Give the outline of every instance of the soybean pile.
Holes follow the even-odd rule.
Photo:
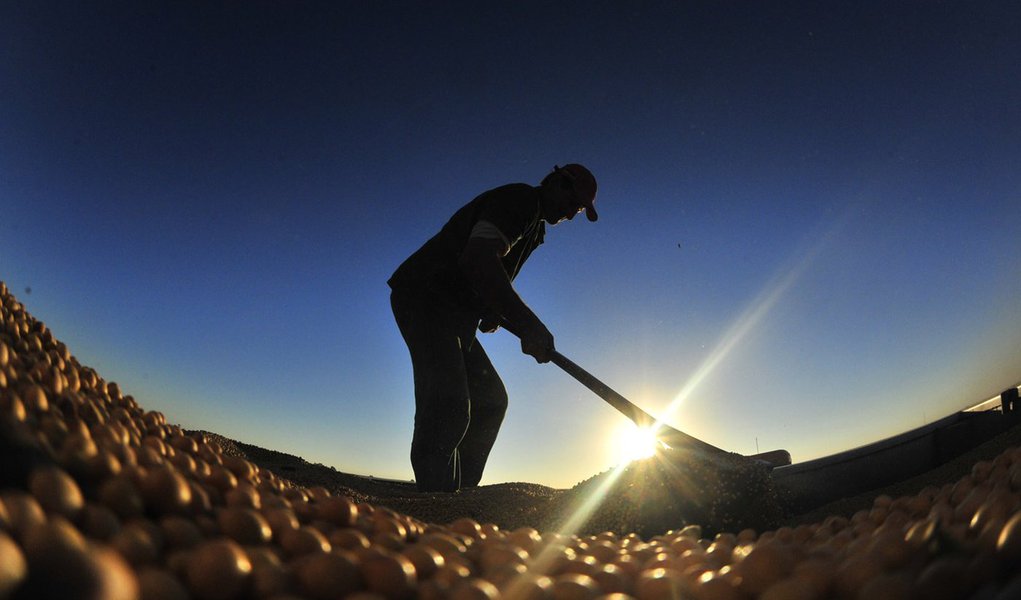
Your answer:
[[[641,531],[561,532],[540,522],[503,526],[465,516],[442,522],[428,521],[325,486],[302,486],[224,448],[214,435],[183,431],[83,364],[0,283],[0,599],[58,598],[231,600],[236,599],[452,599],[647,600],[666,598],[722,599],[903,598],[1021,598],[1021,447],[1010,447],[991,460],[978,461],[966,476],[899,497],[877,496],[869,507],[850,516],[830,515],[813,522],[758,531],[750,527],[715,532],[691,522],[653,535]],[[643,479],[635,473],[622,479],[636,495]],[[645,504],[656,507],[675,492],[670,491]]]

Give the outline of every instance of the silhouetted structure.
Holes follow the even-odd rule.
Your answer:
[[[1002,413],[1007,414],[1012,413],[1016,410],[1019,398],[1019,389],[1015,387],[1006,390],[1000,394]]]

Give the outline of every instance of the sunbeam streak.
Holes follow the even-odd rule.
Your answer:
[[[569,508],[570,518],[560,526],[559,531],[561,535],[569,537],[575,534],[586,522],[602,502],[626,468],[628,463],[620,463],[592,492],[577,499],[575,504]],[[534,573],[548,574],[553,563],[562,552],[562,548],[556,544],[547,544],[534,559],[530,568]],[[506,597],[514,598],[522,596],[522,592],[527,584],[527,577],[523,574],[510,583]]]
[[[722,337],[718,344],[683,386],[665,410],[664,417],[675,414],[682,404],[731,352],[765,317],[778,303],[806,271],[849,219],[852,211],[848,208],[836,221],[832,226],[802,252],[798,253],[800,257],[790,268],[780,272],[751,303]]]

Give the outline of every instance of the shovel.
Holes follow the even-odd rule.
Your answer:
[[[725,457],[741,457],[758,461],[772,468],[791,464],[791,457],[788,451],[781,449],[745,456],[726,451],[669,426],[656,419],[636,405],[625,398],[587,371],[554,349],[551,354],[551,361],[631,420],[641,428],[656,427],[656,438],[671,448],[696,452],[709,459],[715,459]]]
[[[669,426],[655,418],[621,395],[590,373],[554,349],[551,353],[551,361],[624,415],[641,428],[656,427],[656,437],[670,448],[694,452],[708,459],[743,457],[741,455],[726,451]],[[762,462],[770,467],[782,466],[791,464],[790,452],[780,449],[744,457]],[[514,331],[506,327],[507,323],[503,321],[502,326],[513,334],[517,335]]]
[[[656,419],[639,407],[619,394],[590,373],[554,349],[551,354],[551,361],[624,415],[630,419],[640,428],[649,428],[656,427],[656,437],[671,448],[698,452],[702,454],[719,456],[724,455],[729,456],[733,454],[671,427]]]

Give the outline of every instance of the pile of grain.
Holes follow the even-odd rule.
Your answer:
[[[816,522],[761,532],[750,529],[711,535],[694,522],[651,537],[638,533],[560,534],[523,525],[510,530],[466,517],[436,524],[316,486],[298,486],[199,433],[186,433],[83,365],[0,284],[0,546],[0,598],[220,599],[251,598],[513,598],[592,599],[611,593],[615,598],[924,598],[1017,597],[1021,592],[1021,501],[1021,448],[1010,448],[958,480],[898,498],[876,497],[871,507],[848,518],[832,515]],[[674,496],[665,476],[634,473],[623,476],[622,501],[652,480],[665,485],[639,505],[652,509]]]
[[[577,507],[581,506],[594,494],[600,495],[600,502],[584,520],[576,525],[577,531],[591,534],[610,531],[622,534],[632,532],[646,538],[688,525],[699,525],[704,535],[711,536],[728,531],[750,528],[762,531],[779,525],[783,515],[767,466],[739,455],[709,456],[661,448],[653,457],[626,465],[621,471],[611,470],[584,481],[556,499],[548,522],[551,529],[558,530],[578,513]]]

